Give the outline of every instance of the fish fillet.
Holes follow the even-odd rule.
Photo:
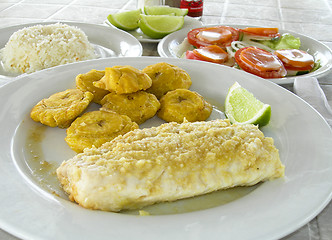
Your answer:
[[[57,175],[64,189],[69,195],[70,199],[87,208],[111,211],[119,211],[125,209],[136,209],[159,202],[172,201],[204,194],[221,189],[225,189],[237,186],[250,186],[262,181],[278,178],[284,176],[284,167],[280,160],[278,151],[274,145],[272,138],[264,137],[263,133],[254,125],[231,125],[228,120],[215,120],[213,121],[201,122],[167,123],[154,128],[137,129],[104,144],[98,148],[91,148],[62,163],[57,170]]]

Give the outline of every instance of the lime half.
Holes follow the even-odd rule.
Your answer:
[[[159,15],[145,15],[141,14],[140,20],[138,24],[143,33],[152,38],[162,38],[167,35],[182,28],[182,27],[184,23],[184,17],[182,16]]]
[[[127,31],[134,30],[138,28],[138,23],[140,18],[141,10],[139,9],[135,10],[134,10],[116,13],[114,14],[110,14],[107,18],[112,25],[114,25],[114,26]]]
[[[269,123],[271,115],[271,109],[270,105],[264,103],[255,98],[255,96],[244,88],[241,87],[237,82],[231,86],[226,97],[225,104],[225,113],[227,117],[232,123],[247,124],[253,124],[258,125],[261,127]]]
[[[165,6],[145,6],[144,9],[145,14],[148,15],[168,15],[183,16],[187,15],[188,11],[188,9],[182,9],[173,7]]]

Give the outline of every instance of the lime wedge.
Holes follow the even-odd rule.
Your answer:
[[[182,16],[157,15],[145,15],[141,14],[140,20],[138,24],[143,33],[152,38],[162,38],[167,35],[182,28],[182,27],[184,23],[184,17]]]
[[[134,10],[116,13],[114,14],[110,14],[107,18],[111,24],[118,28],[128,31],[137,29],[138,27],[138,23],[140,18],[141,10],[139,9],[135,10]]]
[[[225,113],[228,118],[232,123],[246,124],[253,124],[258,125],[261,127],[269,123],[271,114],[271,109],[270,105],[263,103],[254,97],[254,95],[241,86],[237,82],[231,86],[226,97],[225,104]]]
[[[188,11],[188,9],[182,9],[173,7],[165,6],[145,6],[144,9],[145,14],[148,15],[168,15],[183,16],[187,15]]]

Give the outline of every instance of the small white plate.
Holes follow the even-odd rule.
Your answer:
[[[278,85],[242,71],[209,63],[183,59],[140,57],[138,58],[110,58],[70,64],[40,71],[20,78],[0,88],[0,100],[3,104],[0,110],[0,227],[14,235],[23,239],[133,239],[143,235],[145,240],[166,239],[205,239],[242,240],[254,240],[278,239],[296,230],[314,218],[329,202],[332,196],[332,134],[331,129],[322,117],[310,106],[300,98]],[[60,188],[54,172],[61,162],[70,158],[75,154],[64,141],[65,129],[47,127],[33,121],[29,117],[30,110],[37,102],[53,93],[75,86],[74,80],[76,75],[94,69],[101,69],[115,65],[130,65],[140,69],[158,62],[167,62],[185,69],[191,75],[193,83],[190,89],[197,91],[215,106],[211,118],[223,118],[222,109],[228,89],[236,81],[255,95],[260,100],[271,105],[272,115],[270,123],[261,129],[265,135],[273,138],[280,153],[280,157],[286,168],[285,178],[266,182],[249,189],[246,193],[241,192],[245,188],[219,192],[172,203],[157,204],[147,209],[153,215],[142,217],[127,213],[117,213],[97,211],[85,209],[70,201]],[[160,124],[157,118],[153,118],[144,124],[147,127]],[[232,201],[225,203],[229,197]],[[44,160],[50,164],[42,164]]]
[[[157,43],[161,41],[161,39],[153,39],[146,35],[138,28],[138,29],[132,31],[128,31],[128,33],[129,33],[139,40],[140,42],[144,42]],[[201,27],[202,26],[202,22],[196,19],[191,17],[185,16],[184,19],[184,24],[181,30],[185,29],[189,30],[195,28]],[[116,28],[115,26],[110,23],[108,19],[106,19],[105,22],[108,25],[114,28]]]
[[[303,75],[304,76],[321,77],[327,74],[332,68],[332,52],[330,48],[324,44],[310,37],[290,31],[286,30],[279,30],[280,33],[289,33],[296,37],[299,37],[301,41],[301,49],[307,51],[317,59],[320,59],[321,67],[317,70],[313,72]],[[188,31],[184,30],[180,30],[169,35],[162,39],[158,45],[158,52],[161,57],[177,58],[176,54],[173,50],[176,46],[180,44],[186,38]],[[273,82],[279,84],[286,84],[294,82],[295,77],[298,78],[302,76],[296,76],[294,77],[290,77],[271,79],[267,79]],[[248,27],[248,25],[226,25],[235,28],[243,28]],[[209,26],[218,26],[216,25],[206,25]]]
[[[143,50],[141,45],[139,41],[126,32],[118,29],[111,29],[108,27],[101,25],[73,22],[60,22],[68,25],[75,26],[82,30],[87,36],[89,41],[93,46],[98,57],[98,58],[119,57],[135,57],[142,56]],[[31,23],[27,24],[8,27],[0,29],[0,49],[2,49],[8,41],[11,35],[15,32],[25,27],[33,26],[39,24],[44,25],[57,23],[52,21],[53,22],[45,22]],[[1,61],[0,68],[0,76],[12,78],[17,76],[20,74],[15,74],[5,71]]]

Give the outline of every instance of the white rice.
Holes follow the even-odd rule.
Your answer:
[[[56,23],[57,24],[43,25],[37,25],[24,28],[12,34],[9,40],[6,44],[4,48],[0,50],[0,55],[4,69],[9,72],[18,73],[31,73],[43,69],[63,64],[96,58],[97,57],[92,46],[89,42],[87,37],[83,31],[76,27],[70,26],[66,24]]]

